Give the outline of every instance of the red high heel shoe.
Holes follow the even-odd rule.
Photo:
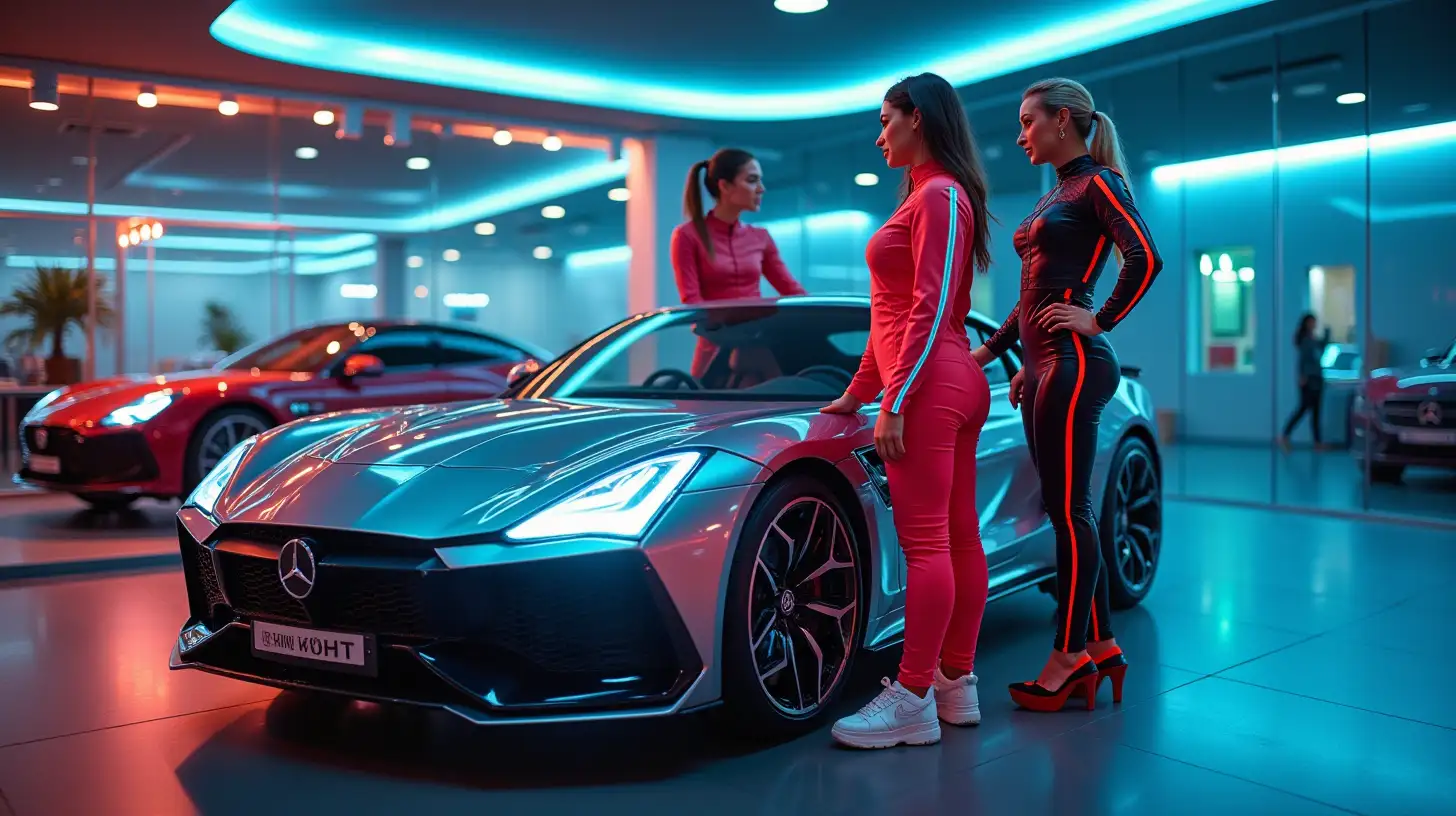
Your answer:
[[[1033,681],[1009,684],[1008,688],[1013,701],[1021,707],[1038,712],[1053,712],[1061,710],[1074,692],[1078,692],[1085,698],[1087,710],[1094,710],[1096,693],[1099,683],[1098,664],[1089,656],[1075,668],[1058,689],[1050,690]]]
[[[1099,690],[1102,678],[1111,678],[1114,704],[1120,704],[1122,700],[1124,677],[1129,664],[1123,652],[1118,648],[1116,652],[1105,656],[1097,664],[1099,675],[1094,694]]]

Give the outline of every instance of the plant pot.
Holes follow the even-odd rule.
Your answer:
[[[68,385],[78,383],[81,378],[81,364],[78,358],[64,357],[66,358],[50,357],[45,359],[45,369],[46,385]]]

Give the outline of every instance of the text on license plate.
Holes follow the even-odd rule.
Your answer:
[[[1421,444],[1456,445],[1456,431],[1419,429],[1413,430],[1400,430],[1399,435],[1399,441],[1403,444]]]
[[[252,625],[253,646],[256,651],[301,659],[362,667],[366,665],[365,640],[363,635],[305,629],[259,621],[254,621]]]
[[[27,463],[28,469],[36,473],[50,475],[57,475],[61,473],[61,462],[59,457],[35,454],[28,454]]]

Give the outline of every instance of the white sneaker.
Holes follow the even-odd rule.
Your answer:
[[[934,692],[937,699],[938,718],[952,725],[977,725],[981,722],[977,686],[977,677],[973,674],[968,674],[956,680],[949,680],[937,665],[934,675]]]
[[[940,724],[937,713],[935,688],[930,689],[924,698],[920,698],[899,684],[886,678],[881,680],[884,690],[855,714],[841,719],[832,728],[831,734],[841,744],[858,748],[889,748],[900,744],[927,745],[939,742],[941,738]]]

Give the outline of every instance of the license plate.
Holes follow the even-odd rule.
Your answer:
[[[1456,445],[1456,431],[1420,429],[1401,430],[1398,435],[1399,441],[1404,444]]]
[[[284,662],[356,673],[375,674],[375,650],[372,636],[354,633],[335,632],[303,628],[255,620],[252,624],[252,652],[257,657]]]
[[[27,468],[35,473],[49,475],[59,475],[61,471],[61,462],[60,457],[35,454],[28,454],[27,463]]]

